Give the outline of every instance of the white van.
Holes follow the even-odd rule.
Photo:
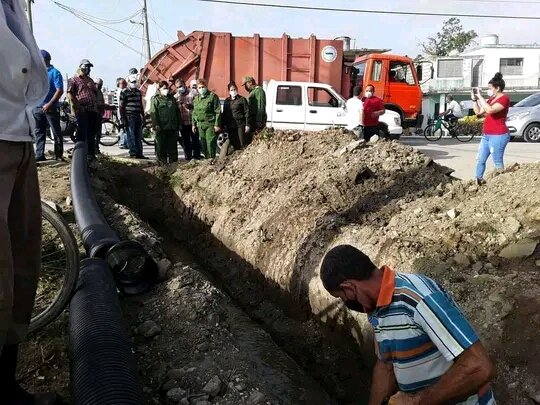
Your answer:
[[[296,129],[297,130],[316,131],[334,127],[347,127],[347,118],[346,101],[332,86],[320,83],[277,81],[271,80],[265,86],[266,96],[267,126],[280,130]],[[403,131],[399,114],[393,111],[387,110],[385,114],[380,117],[381,130],[394,138],[399,138]]]

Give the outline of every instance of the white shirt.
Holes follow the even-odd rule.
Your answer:
[[[455,100],[452,100],[448,105],[448,106],[447,110],[451,110],[451,113],[455,116],[459,118],[463,117],[462,109],[460,104]]]
[[[0,53],[0,140],[24,142],[32,142],[31,132],[35,126],[32,110],[44,100],[49,90],[49,83],[46,68],[35,40],[32,34],[20,0],[0,0],[0,36],[1,40]]]
[[[353,97],[346,101],[347,117],[347,125],[346,129],[351,130],[361,125],[360,118],[360,112],[363,111],[363,102],[357,97]]]

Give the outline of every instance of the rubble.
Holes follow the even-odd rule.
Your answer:
[[[524,239],[522,240],[511,244],[503,248],[499,254],[500,257],[508,259],[513,259],[526,258],[531,256],[534,252],[539,242],[534,240],[528,239]]]

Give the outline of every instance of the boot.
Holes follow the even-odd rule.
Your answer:
[[[16,381],[16,371],[18,352],[18,345],[4,345],[0,357],[0,385],[2,385],[2,399],[5,400],[7,405],[50,405],[61,404],[61,401],[57,394],[52,393],[32,395],[25,391]]]

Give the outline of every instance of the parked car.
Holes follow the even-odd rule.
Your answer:
[[[507,124],[511,137],[523,137],[528,142],[540,142],[540,93],[535,93],[521,101],[509,109],[507,120]]]
[[[320,83],[277,81],[271,80],[266,86],[266,96],[267,126],[285,130],[292,129],[310,131],[315,131],[335,127],[345,127],[347,123],[346,101],[331,85]],[[381,130],[381,135],[398,140],[403,131],[400,115],[396,112],[387,109],[384,115],[380,116]]]

